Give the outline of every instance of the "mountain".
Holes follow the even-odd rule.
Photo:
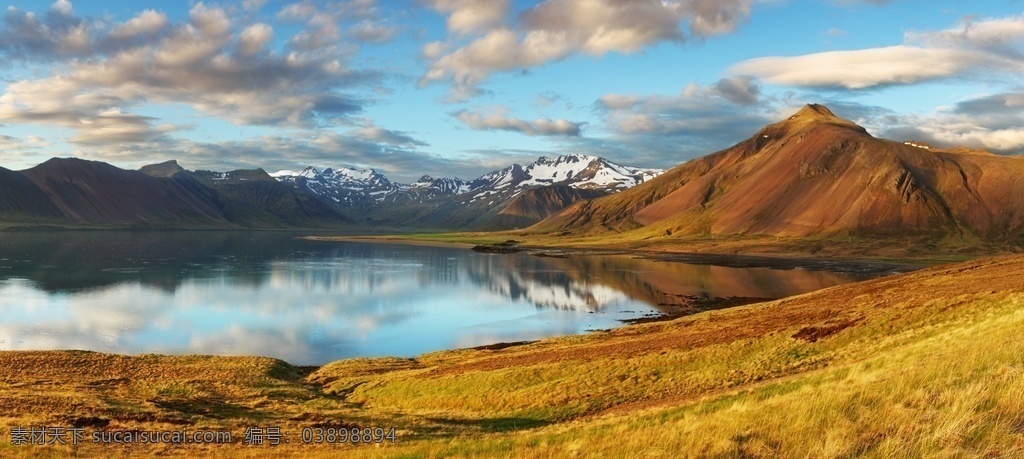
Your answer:
[[[293,186],[280,182],[269,175],[262,169],[223,172],[199,171],[190,174],[189,178],[216,192],[218,204],[229,221],[246,226],[265,227],[314,227],[348,225],[354,222],[341,212],[323,203]]]
[[[328,227],[351,226],[352,220],[291,186],[280,183],[261,170],[222,173],[203,171],[191,172],[182,168],[174,161],[146,166],[139,171],[123,170],[109,164],[72,158],[55,158],[23,171],[0,170],[0,224],[7,226],[37,225],[152,228]]]
[[[552,185],[525,190],[511,199],[491,221],[492,226],[502,228],[516,228],[529,226],[550,216],[576,202],[605,196],[609,193],[603,190],[574,188],[564,185]]]
[[[714,234],[721,235],[827,236],[969,238],[1024,243],[1024,165],[1021,159],[968,150],[945,150],[911,141],[905,143],[873,138],[862,126],[836,116],[822,105],[807,105],[788,119],[765,127],[752,137],[728,149],[680,165],[650,181],[609,197],[574,204],[533,227],[534,231],[584,235],[618,233],[639,239],[650,239]]]
[[[372,169],[339,168],[319,170],[311,166],[299,172],[284,170],[269,175],[284,183],[292,184],[343,212],[355,210],[373,225],[434,228],[506,229],[529,225],[574,202],[624,190],[655,177],[663,171],[622,166],[595,156],[572,154],[551,159],[543,157],[525,166],[517,164],[484,175],[471,181],[454,178],[435,178],[425,175],[412,185],[392,182]],[[545,192],[537,192],[546,187],[557,187]]]
[[[206,225],[226,223],[214,193],[196,183],[150,176],[142,172],[123,170],[105,163],[74,158],[54,158],[32,168],[19,172],[46,195],[47,201],[59,211],[62,219],[76,223],[130,225],[148,225],[169,223]]]
[[[411,184],[395,183],[373,170],[342,168],[320,170],[310,167],[298,172],[284,170],[271,175],[260,169],[223,172],[186,170],[173,160],[145,166],[136,171],[124,170],[106,163],[70,158],[55,158],[25,171],[0,170],[0,224],[122,227],[333,228],[366,225],[439,229],[503,229],[527,226],[581,199],[589,199],[627,188],[657,175],[661,171],[626,167],[587,155],[568,155],[553,159],[542,158],[526,166],[514,165],[468,182],[460,179],[423,177]]]
[[[0,215],[6,216],[23,221],[46,222],[62,220],[64,217],[62,213],[50,200],[46,193],[27,177],[20,173],[0,167]]]

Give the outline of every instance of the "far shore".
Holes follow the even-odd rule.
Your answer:
[[[742,268],[758,267],[789,270],[798,269],[855,273],[902,273],[941,263],[979,258],[984,254],[940,257],[929,254],[918,257],[874,256],[840,253],[814,254],[798,251],[786,252],[783,246],[773,247],[749,245],[754,250],[737,250],[741,245],[715,250],[716,246],[696,241],[687,241],[678,245],[647,245],[631,247],[620,244],[603,245],[573,241],[559,241],[555,238],[541,238],[519,234],[478,232],[461,233],[313,236],[304,236],[303,239],[328,242],[386,243],[421,246],[471,248],[479,245],[488,246],[508,241],[513,242],[520,252],[536,256],[560,257],[575,256],[604,256],[627,255],[660,261],[723,266]],[[758,239],[734,240],[741,243],[757,243]]]

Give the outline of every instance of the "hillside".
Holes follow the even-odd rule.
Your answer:
[[[0,170],[0,226],[41,226],[103,228],[234,228],[353,227],[352,220],[292,186],[280,183],[261,170],[220,173],[201,171],[193,172],[183,169],[174,161],[146,166],[138,171],[124,170],[106,163],[72,158],[54,158],[24,171]]]
[[[6,169],[0,167],[0,215],[5,215],[17,220],[43,222],[63,220],[64,215],[50,200],[46,193],[27,177],[20,173]]]
[[[551,185],[538,188],[532,188],[522,192],[510,200],[498,213],[489,226],[500,228],[516,228],[529,226],[550,216],[576,202],[592,199],[607,195],[606,191],[583,188],[575,188],[564,185]]]
[[[1024,328],[1024,255],[938,266],[912,273],[841,286],[770,302],[702,313],[670,321],[499,348],[446,351],[416,357],[342,360],[316,369],[300,369],[274,359],[247,357],[176,356],[120,356],[77,351],[0,352],[6,390],[0,393],[0,456],[35,457],[69,453],[70,446],[12,446],[6,428],[35,425],[83,425],[89,432],[99,429],[227,429],[234,433],[232,445],[129,445],[115,450],[122,456],[315,457],[883,457],[1012,457],[1024,454],[1024,373],[1020,369],[1024,348],[1019,338]],[[300,442],[303,428],[395,427],[397,441],[373,446]],[[292,441],[274,447],[241,445],[247,426],[277,426]],[[84,444],[77,455],[109,454],[111,446]]]
[[[680,165],[652,180],[612,196],[576,204],[532,227],[531,232],[577,236],[617,234],[619,240],[648,240],[682,238],[701,235],[728,235],[795,237],[852,237],[891,238],[922,237],[936,242],[945,239],[977,240],[1021,246],[1024,242],[1024,180],[1024,162],[1020,158],[998,156],[976,151],[939,149],[874,138],[860,126],[840,118],[821,105],[808,105],[786,120],[767,126],[750,138],[730,148]]]
[[[276,180],[261,169],[224,172],[198,171],[189,173],[184,179],[192,180],[216,192],[218,204],[223,211],[227,219],[234,223],[254,227],[339,227],[350,226],[355,222],[347,216],[294,187]]]
[[[71,222],[86,224],[191,224],[206,225],[227,223],[213,192],[194,182],[155,177],[136,171],[126,171],[105,163],[71,158],[61,159],[56,158],[21,172],[48,196],[50,202]]]

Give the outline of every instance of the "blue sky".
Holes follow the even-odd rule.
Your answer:
[[[1020,1],[784,0],[394,0],[189,2],[57,2],[10,1],[0,23],[0,167],[25,169],[54,156],[77,156],[131,168],[175,158],[188,169],[264,168],[268,170],[348,166],[375,168],[394,180],[411,181],[424,174],[470,178],[506,165],[566,153],[593,153],[626,165],[667,168],[731,145],[810,102],[823,103],[882,137],[987,149],[1000,154],[1024,153],[1024,12]]]

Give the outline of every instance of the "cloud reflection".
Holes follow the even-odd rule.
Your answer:
[[[376,244],[328,243],[294,239],[290,234],[217,233],[204,235],[169,233],[100,233],[14,235],[0,250],[0,259],[11,268],[0,271],[0,349],[85,349],[106,352],[274,356],[296,364],[320,364],[345,357],[391,355],[409,356],[441,349],[544,338],[618,326],[619,320],[652,313],[665,296],[681,292],[746,296],[780,296],[849,281],[833,274],[798,271],[746,270],[656,262],[622,257],[539,258],[524,254],[504,255],[481,254],[463,249]]]

